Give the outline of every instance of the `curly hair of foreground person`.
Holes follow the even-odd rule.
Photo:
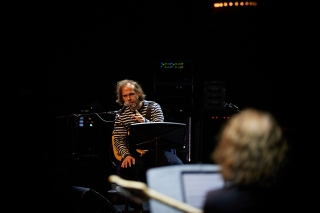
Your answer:
[[[273,183],[276,179],[278,172],[284,164],[288,147],[287,142],[283,136],[282,130],[275,118],[268,112],[263,111],[251,108],[248,108],[235,114],[222,126],[217,145],[211,156],[212,160],[216,163],[220,165],[223,178],[233,184],[242,185],[247,185],[256,184],[260,186],[268,186]]]

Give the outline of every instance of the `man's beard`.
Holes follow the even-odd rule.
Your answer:
[[[130,108],[133,109],[137,106],[137,103],[135,102],[131,104],[130,103]]]

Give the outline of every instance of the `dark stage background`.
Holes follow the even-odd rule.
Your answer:
[[[210,150],[214,148],[214,137],[224,120],[212,121],[211,115],[232,114],[235,110],[222,111],[204,106],[204,82],[225,81],[225,102],[234,104],[241,109],[252,107],[270,111],[279,121],[288,139],[291,149],[288,188],[295,189],[290,198],[295,204],[313,198],[308,194],[313,188],[315,178],[313,168],[318,165],[316,158],[315,140],[318,106],[316,96],[319,66],[318,16],[316,4],[311,1],[305,4],[257,1],[259,6],[215,12],[212,8],[212,1],[177,1],[168,3],[161,1],[138,2],[130,1],[100,1],[85,3],[76,1],[54,2],[27,2],[21,1],[9,3],[3,17],[5,38],[2,43],[4,58],[2,77],[3,115],[7,138],[3,141],[5,162],[3,167],[8,168],[8,193],[13,196],[13,200],[39,201],[19,205],[11,204],[13,210],[32,204],[33,209],[49,207],[52,202],[51,190],[56,186],[66,184],[92,188],[104,195],[110,187],[107,181],[108,175],[115,173],[115,168],[110,161],[109,150],[112,126],[95,117],[95,129],[80,133],[80,140],[88,149],[82,153],[91,156],[98,153],[98,158],[78,156],[80,161],[62,158],[64,150],[74,151],[74,141],[64,128],[66,118],[58,117],[79,113],[81,107],[95,106],[100,113],[120,109],[115,100],[114,86],[119,79],[130,78],[140,82],[147,94],[147,100],[154,100],[156,94],[154,78],[156,61],[192,62],[193,106],[163,107],[167,121],[184,122],[191,118],[192,134],[191,163],[207,163]],[[114,119],[113,115],[101,115],[103,119],[110,121]],[[169,82],[173,74],[168,70],[165,74]],[[92,150],[89,141],[96,143]]]

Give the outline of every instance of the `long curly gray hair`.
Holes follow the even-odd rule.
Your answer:
[[[122,90],[123,86],[130,84],[132,84],[134,87],[135,92],[138,94],[139,98],[140,102],[141,101],[145,100],[146,95],[143,90],[141,85],[136,81],[128,79],[126,79],[118,81],[115,87],[116,87],[116,89],[115,91],[117,99],[116,100],[117,103],[122,106],[124,103],[122,96]]]
[[[283,137],[282,131],[276,120],[270,113],[250,108],[249,108],[232,116],[221,129],[218,143],[211,156],[212,160],[221,166],[221,171],[224,179],[238,185],[244,185],[257,184],[261,186],[264,186],[272,184],[276,178],[279,169],[281,168],[285,161],[288,148],[287,142]]]

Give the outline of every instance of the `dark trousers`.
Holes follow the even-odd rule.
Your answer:
[[[173,152],[169,151],[158,151],[157,153],[154,151],[147,151],[145,155],[140,156],[140,153],[134,152],[133,156],[135,159],[135,165],[132,166],[128,168],[120,168],[120,175],[123,179],[146,182],[146,171],[151,168],[163,166],[174,165],[182,165],[183,163]]]

